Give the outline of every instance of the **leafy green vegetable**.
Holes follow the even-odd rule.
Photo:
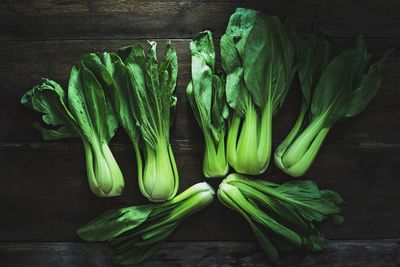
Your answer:
[[[272,261],[277,261],[279,257],[279,250],[288,250],[294,248],[305,247],[316,252],[324,247],[326,240],[320,232],[315,227],[313,223],[322,221],[328,218],[332,218],[336,222],[343,222],[343,218],[339,214],[340,210],[340,206],[343,202],[342,198],[336,192],[328,190],[319,190],[315,183],[306,180],[290,181],[280,185],[263,180],[247,179],[245,176],[237,174],[231,174],[219,185],[218,196],[219,200],[225,205],[242,215],[250,225],[260,244]]]
[[[186,91],[190,104],[197,120],[203,132],[205,143],[205,149],[203,163],[203,172],[205,177],[218,177],[225,176],[228,172],[229,168],[225,150],[226,120],[228,116],[228,106],[225,97],[225,91],[224,82],[221,76],[215,74],[215,53],[212,33],[208,31],[204,31],[191,41],[190,48],[192,59],[192,79],[188,85]]]
[[[235,13],[231,15],[225,34],[221,37],[221,49],[222,65],[227,75],[226,82],[226,95],[229,106],[233,109],[227,139],[227,155],[229,164],[239,173],[257,175],[267,170],[271,155],[272,119],[284,101],[296,69],[294,58],[294,50],[291,39],[291,30],[287,25],[283,25],[278,17],[272,16],[266,16],[259,12],[248,9],[238,8]]]
[[[141,145],[140,144],[141,156],[137,152],[137,158],[144,158],[144,164],[143,173],[139,173],[139,184],[142,194],[152,201],[164,201],[173,198],[176,194],[178,188],[179,180],[178,173],[172,149],[169,141],[170,127],[172,124],[173,115],[176,104],[176,98],[174,94],[176,86],[178,68],[178,64],[176,52],[169,42],[167,43],[164,57],[160,63],[158,63],[156,50],[157,46],[155,42],[150,42],[150,47],[146,55],[143,47],[140,43],[136,43],[131,46],[119,49],[117,54],[121,59],[126,70],[128,79],[129,95],[132,101],[131,102],[121,100],[120,103],[129,107],[137,125],[123,126],[128,131],[134,132],[138,125]]]
[[[38,124],[40,123],[34,123],[34,127],[39,130],[45,140],[54,140],[71,137],[80,137],[83,142],[86,156],[87,174],[90,188],[95,195],[102,197],[109,197],[121,195],[124,188],[124,180],[121,172],[108,146],[109,142],[114,135],[118,126],[111,103],[105,96],[104,91],[112,85],[110,82],[104,83],[97,80],[90,66],[85,65],[80,59],[77,64],[72,68],[69,80],[68,89],[68,96],[58,83],[44,78],[42,83],[26,93],[21,99],[21,103],[43,114],[42,118],[46,128]]]
[[[293,128],[284,141],[280,144],[275,153],[275,163],[282,170],[294,177],[302,176],[311,166],[324,140],[334,123],[343,118],[355,116],[363,111],[377,93],[383,78],[383,66],[388,54],[374,64],[370,63],[371,56],[367,51],[365,44],[361,35],[357,40],[356,47],[344,51],[327,64],[329,57],[329,44],[323,36],[308,41],[298,40],[299,53],[299,77],[303,98],[300,114]]]
[[[113,249],[115,261],[120,264],[135,264],[141,262],[155,253],[160,246],[178,226],[182,220],[194,213],[202,209],[212,202],[214,195],[214,190],[208,184],[203,182],[194,185],[168,202],[139,206],[135,206],[108,211],[77,230],[79,237],[87,241],[109,241]]]
[[[91,54],[85,57],[85,63],[91,65],[96,71],[96,76],[102,81],[113,85],[107,92],[113,104],[117,118],[132,142],[136,156],[139,185],[142,194],[151,201],[164,201],[173,198],[177,192],[179,181],[177,169],[171,146],[169,142],[169,133],[176,101],[174,94],[176,85],[178,64],[176,52],[169,42],[167,45],[164,58],[159,64],[157,59],[155,42],[150,42],[150,48],[146,56],[143,46],[139,43],[135,43],[131,46],[119,49],[117,54],[111,53],[105,53],[101,55]]]

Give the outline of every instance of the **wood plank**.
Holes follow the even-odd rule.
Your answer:
[[[334,241],[329,242],[327,247],[324,251],[317,253],[298,251],[292,251],[283,254],[277,265],[271,263],[255,242],[167,242],[158,253],[141,264],[137,265],[142,267],[197,266],[241,266],[245,267],[256,266],[264,267],[273,266],[285,267],[298,266],[317,267],[321,266],[332,267],[362,266],[369,267],[394,267],[400,265],[400,242],[397,238],[392,240],[368,240]],[[51,267],[73,266],[78,267],[95,266],[117,266],[111,262],[111,252],[106,244],[70,243],[0,243],[0,258],[5,266],[14,267],[36,266]]]
[[[0,159],[2,163],[0,195],[0,213],[6,216],[0,216],[0,237],[2,241],[76,241],[75,229],[109,208],[141,203],[144,201],[138,191],[136,179],[133,151],[129,145],[118,144],[111,147],[125,176],[126,186],[124,194],[121,198],[107,199],[98,198],[90,193],[86,180],[84,156],[81,145],[74,143],[58,143],[54,142],[36,143],[4,143],[0,145]],[[396,190],[399,186],[400,144],[364,143],[360,145],[342,144],[332,142],[323,147],[314,165],[305,177],[316,181],[320,187],[338,191],[346,201],[343,212],[347,223],[341,227],[335,227],[329,222],[323,223],[320,228],[329,238],[338,239],[389,238],[400,238],[400,196]],[[186,220],[172,236],[172,240],[201,240],[205,241],[242,240],[255,240],[243,218],[221,205],[218,201],[214,201],[211,206]],[[175,141],[173,145],[180,174],[180,191],[202,180],[201,169],[202,147],[186,141]],[[264,178],[282,183],[289,178],[272,166]],[[218,187],[219,179],[210,180],[214,188]]]
[[[81,40],[77,41],[4,41],[0,43],[0,93],[0,141],[41,141],[40,135],[30,126],[33,120],[40,120],[39,116],[30,110],[19,105],[20,98],[26,91],[41,81],[41,77],[48,77],[58,81],[65,86],[72,65],[79,55],[92,51],[111,51],[123,46],[131,44],[132,40]],[[400,81],[398,77],[400,73],[400,39],[385,40],[381,39],[370,39],[366,41],[372,52],[381,53],[385,50],[392,47],[398,48],[389,59],[387,73],[383,85],[378,94],[366,111],[358,117],[339,123],[329,135],[329,140],[340,140],[344,142],[370,142],[392,142],[400,139],[400,109],[398,104],[400,100]],[[196,124],[189,105],[186,100],[185,89],[190,77],[190,56],[188,50],[189,40],[174,40],[174,44],[178,52],[179,60],[178,103],[175,124],[172,135],[175,140],[202,140],[202,135],[197,127],[192,127]],[[278,142],[287,134],[297,115],[300,97],[299,96],[298,87],[294,84],[283,108],[274,120],[274,139]],[[334,39],[334,46],[336,50],[353,45],[353,39]],[[127,138],[122,138],[125,134],[119,134],[117,142],[127,143]],[[166,40],[162,39],[159,45],[161,52]]]
[[[375,1],[362,0],[318,1],[314,0],[300,1],[279,1],[275,0],[261,1],[240,1],[236,0],[202,1],[143,1],[137,0],[127,1],[123,0],[113,1],[109,0],[93,1],[78,0],[74,1],[28,0],[9,0],[0,2],[0,39],[60,39],[93,38],[130,38],[135,37],[156,38],[185,38],[190,37],[197,32],[207,29],[215,31],[218,36],[222,34],[230,15],[236,7],[240,6],[258,9],[268,14],[279,15],[283,17],[290,17],[298,27],[300,31],[306,33],[310,32],[315,24],[319,24],[334,36],[353,36],[360,33],[370,37],[383,37],[387,38],[400,37],[400,26],[398,19],[399,2],[395,0]]]

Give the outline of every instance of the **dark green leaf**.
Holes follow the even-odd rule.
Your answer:
[[[44,128],[38,123],[34,123],[34,127],[40,131],[45,140],[54,140],[69,137],[75,137],[79,136],[78,128],[74,119],[68,110],[66,102],[66,96],[60,85],[53,81],[45,78],[42,83],[26,93],[21,100],[21,104],[28,106],[37,111],[43,114],[42,118],[44,123],[54,128]]]
[[[98,217],[91,221],[87,224],[81,227],[76,231],[79,237],[87,241],[104,241],[115,238],[124,233],[140,225],[147,220],[154,207],[152,206],[134,206],[132,207],[119,209],[117,210],[111,210]]]

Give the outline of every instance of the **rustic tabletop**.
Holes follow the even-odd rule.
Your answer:
[[[398,49],[389,57],[387,73],[380,91],[364,113],[357,117],[337,124],[330,133],[315,162],[306,177],[317,181],[320,187],[338,191],[346,201],[344,210],[345,224],[338,228],[328,222],[319,226],[330,240],[327,250],[320,253],[299,251],[284,254],[277,266],[400,266],[400,170],[400,84],[400,2],[395,0],[279,1],[200,0],[196,1],[84,0],[1,0],[0,5],[0,249],[0,266],[112,266],[110,252],[106,244],[87,244],[79,241],[74,229],[108,208],[126,204],[145,202],[138,191],[133,150],[127,136],[120,130],[112,141],[111,147],[125,175],[126,187],[123,197],[111,199],[96,198],[88,189],[83,148],[79,140],[44,142],[30,124],[40,116],[19,104],[20,97],[43,77],[48,77],[65,85],[72,65],[78,56],[88,51],[107,51],[131,44],[135,40],[157,40],[162,45],[169,39],[177,49],[179,60],[178,104],[172,134],[172,142],[181,178],[180,191],[203,179],[201,169],[203,146],[202,136],[186,99],[185,90],[190,74],[189,40],[199,31],[210,29],[218,40],[224,30],[230,15],[237,6],[256,8],[265,12],[291,18],[301,34],[308,35],[317,24],[330,33],[335,51],[351,45],[356,34],[363,33],[370,51],[379,54],[391,47]],[[256,243],[250,230],[242,218],[215,201],[211,206],[185,221],[159,253],[142,266],[272,266]],[[274,147],[288,133],[298,113],[300,98],[297,86],[293,86],[282,109],[274,119],[273,132]],[[289,178],[272,165],[265,176],[274,181],[283,181]]]

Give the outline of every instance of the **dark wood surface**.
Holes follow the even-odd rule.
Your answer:
[[[144,202],[137,188],[133,150],[128,140],[121,130],[112,141],[111,147],[124,174],[126,182],[125,194],[121,198],[103,199],[93,197],[87,185],[83,150],[79,140],[67,140],[45,143],[31,126],[32,121],[40,119],[38,115],[18,104],[22,94],[40,81],[41,77],[49,77],[65,85],[71,66],[80,54],[91,51],[110,51],[138,40],[144,42],[148,39],[157,40],[162,48],[166,40],[172,39],[179,56],[178,105],[172,140],[181,179],[180,191],[202,180],[201,165],[203,144],[202,137],[186,100],[184,91],[190,75],[189,41],[199,30],[210,29],[215,33],[216,41],[224,30],[230,14],[236,6],[254,7],[269,13],[291,18],[302,34],[309,34],[317,23],[332,35],[335,51],[353,44],[355,34],[364,33],[369,50],[379,55],[392,46],[397,49],[388,60],[388,70],[381,89],[376,98],[362,115],[347,121],[339,122],[329,135],[315,163],[305,178],[316,180],[321,187],[337,190],[347,201],[343,212],[347,223],[341,227],[334,227],[328,221],[320,227],[327,237],[338,240],[346,240],[400,238],[400,169],[400,16],[400,3],[396,1],[311,1],[239,1],[235,0],[195,1],[173,1],[103,0],[99,1],[5,0],[0,3],[0,179],[0,241],[5,242],[0,247],[0,266],[26,266],[40,258],[42,266],[100,266],[99,257],[106,264],[110,264],[109,253],[101,254],[96,250],[105,251],[104,245],[89,245],[78,243],[74,230],[90,218],[111,207]],[[242,247],[232,241],[255,240],[243,219],[215,201],[210,207],[188,219],[170,238],[180,242],[168,244],[166,249],[146,266],[159,266],[163,260],[184,265],[198,261],[201,255],[204,264],[231,266],[262,264],[266,261],[252,245]],[[325,252],[317,255],[301,253],[285,257],[281,266],[288,266],[300,258],[307,259],[302,266],[320,266],[324,261],[339,266],[361,266],[363,262],[346,262],[346,244],[357,246],[358,260],[380,264],[399,263],[398,241],[365,248],[365,243],[356,241],[337,241]],[[274,120],[273,134],[274,146],[286,135],[296,117],[299,104],[299,89],[294,85],[284,106]],[[289,178],[272,166],[264,177],[281,182]],[[191,241],[190,245],[196,252],[187,259],[180,253],[182,241]],[[217,186],[219,180],[212,180],[212,185]],[[72,243],[49,243],[45,242],[76,242]]]
[[[298,251],[282,254],[279,264],[272,264],[259,247],[256,242],[235,241],[223,242],[169,242],[163,246],[159,253],[148,260],[136,266],[146,267],[206,266],[263,267],[342,267],[397,267],[400,262],[400,239],[378,241],[374,240],[352,241],[330,241],[324,253],[318,253]],[[33,243],[0,243],[0,254],[3,266],[31,267],[34,262],[35,266],[50,267],[79,266],[97,267],[104,266],[115,266],[111,260],[111,252],[107,245],[98,243],[90,244],[71,242],[52,242],[42,243],[37,242]]]

